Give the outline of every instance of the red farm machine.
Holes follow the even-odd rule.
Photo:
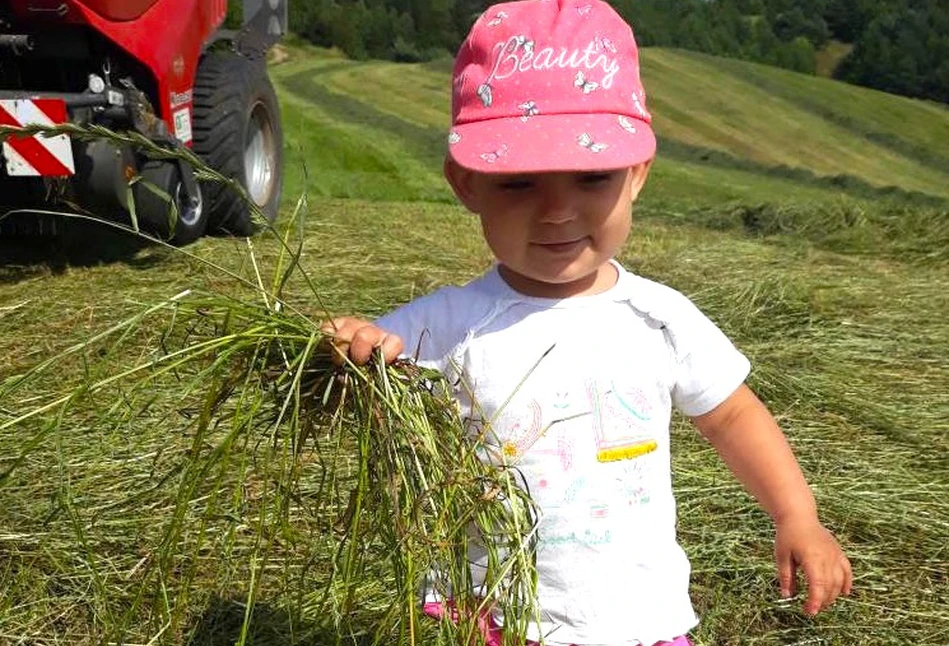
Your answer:
[[[3,138],[0,166],[0,228],[5,215],[40,217],[41,212],[70,210],[130,221],[131,214],[145,231],[183,245],[212,230],[247,235],[254,231],[253,208],[227,183],[197,181],[193,167],[181,156],[147,155],[131,140],[143,138],[169,152],[188,147],[212,169],[238,182],[267,219],[276,217],[282,179],[282,130],[277,100],[266,70],[266,52],[286,30],[286,0],[243,0],[243,27],[225,28],[228,0],[0,0],[0,126],[57,128],[58,124],[75,124],[76,132],[47,131],[30,136],[10,134]],[[132,135],[125,144],[114,137],[88,137],[97,126]]]

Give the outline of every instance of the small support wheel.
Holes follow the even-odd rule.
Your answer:
[[[181,246],[193,242],[204,234],[208,223],[208,215],[204,205],[201,187],[197,187],[197,195],[189,198],[183,182],[181,166],[177,162],[161,160],[148,160],[141,165],[139,172],[139,179],[132,187],[135,211],[140,227],[147,232],[166,240],[177,246]]]

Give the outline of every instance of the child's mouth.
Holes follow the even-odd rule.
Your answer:
[[[553,242],[542,242],[534,243],[538,246],[549,252],[556,253],[564,253],[576,250],[587,242],[587,237],[583,237],[577,239],[565,241]]]

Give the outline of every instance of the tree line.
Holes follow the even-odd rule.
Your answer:
[[[633,25],[641,44],[678,47],[774,65],[814,74],[817,53],[832,40],[849,44],[853,47],[834,69],[834,77],[852,83],[899,94],[949,103],[949,4],[944,0],[615,0],[614,5]]]
[[[773,65],[807,73],[814,73],[817,53],[833,39],[853,46],[833,72],[837,79],[890,92],[949,103],[949,4],[944,0],[610,0],[612,5],[633,25],[638,41],[644,46],[676,47]],[[413,62],[452,56],[477,16],[491,3],[483,0],[289,0],[290,30],[319,46],[336,47],[355,59],[377,58]]]

